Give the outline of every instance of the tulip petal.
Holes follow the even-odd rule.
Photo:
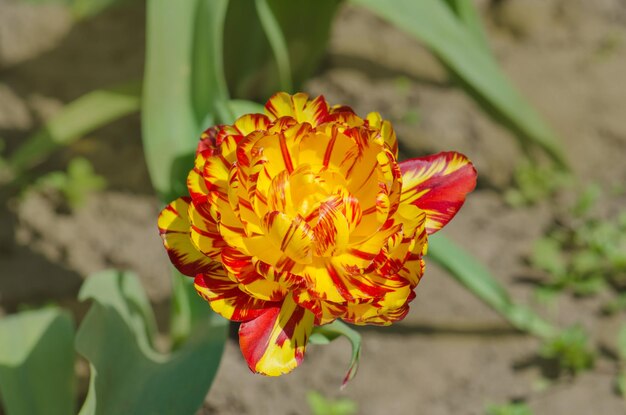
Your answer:
[[[289,372],[299,365],[303,359],[306,345],[314,324],[314,317],[313,313],[297,305],[291,296],[287,296],[281,306],[271,307],[254,319],[241,324],[239,331],[240,347],[243,355],[247,362],[249,367],[253,372],[271,376],[278,376]]]
[[[239,288],[239,284],[231,280],[227,275],[222,265],[218,262],[214,262],[211,268],[203,273],[196,276],[194,282],[195,288],[199,295],[208,302],[213,310],[225,318],[234,321],[246,321],[257,317],[269,309],[280,305],[280,303],[264,301],[250,296]]]
[[[328,115],[328,105],[323,96],[319,96],[312,100],[309,100],[309,96],[304,93],[298,93],[294,95],[290,95],[284,92],[279,92],[271,97],[265,105],[265,111],[272,121],[285,116],[294,118],[298,123],[302,123],[306,122],[310,124],[314,127],[321,123]]]
[[[464,203],[466,195],[474,189],[476,184],[476,171],[471,163],[464,155],[454,152],[443,152],[435,155],[408,160],[400,163],[403,181],[401,203],[407,203],[414,204],[426,213],[426,228],[428,235],[436,232],[448,223],[454,216]]]
[[[213,266],[213,260],[197,250],[192,241],[190,235],[191,224],[187,213],[191,202],[191,198],[179,198],[165,207],[161,212],[158,219],[158,228],[165,247],[172,263],[182,274],[190,276],[195,276],[196,274],[211,270]]]
[[[190,237],[197,250],[216,261],[220,259],[222,249],[228,246],[223,239],[214,220],[208,211],[206,204],[199,207],[193,202],[190,202],[188,210],[188,218],[190,222]]]

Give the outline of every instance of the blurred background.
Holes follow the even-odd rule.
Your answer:
[[[427,259],[427,270],[406,320],[389,328],[362,327],[363,349],[359,374],[343,392],[338,389],[351,350],[344,339],[326,346],[309,346],[304,364],[292,374],[277,379],[251,375],[234,339],[229,341],[214,384],[200,413],[208,414],[308,414],[323,405],[358,414],[626,414],[623,392],[625,343],[618,340],[626,309],[626,8],[625,0],[476,0],[489,46],[505,74],[558,136],[573,175],[567,176],[540,163],[531,165],[511,130],[486,113],[427,47],[364,8],[342,3],[330,29],[330,40],[313,75],[302,86],[310,95],[324,95],[329,103],[350,105],[361,115],[377,110],[394,123],[405,158],[449,150],[462,151],[476,164],[480,183],[457,218],[446,228],[445,234],[485,265],[512,296],[566,331],[559,339],[547,343],[513,329],[506,320],[446,275],[437,265]],[[140,116],[134,113],[70,141],[30,168],[18,184],[5,176],[0,194],[0,317],[53,302],[69,310],[78,322],[89,307],[76,299],[79,288],[87,275],[110,267],[137,272],[156,314],[160,332],[167,330],[171,289],[168,260],[157,233],[156,219],[161,205],[153,189],[143,155]],[[145,54],[145,5],[141,0],[126,2],[77,20],[68,5],[10,0],[0,0],[0,134],[3,157],[8,157],[70,102],[92,91],[143,79]],[[266,92],[252,88],[231,92],[236,97],[266,100]],[[88,369],[84,361],[77,365],[81,395],[86,394]]]

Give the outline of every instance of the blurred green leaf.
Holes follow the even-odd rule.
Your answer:
[[[321,326],[315,326],[310,337],[310,342],[313,344],[327,344],[331,341],[341,336],[345,336],[350,342],[352,346],[352,355],[350,365],[342,383],[342,388],[346,386],[349,381],[353,379],[357,372],[360,357],[361,347],[361,336],[358,332],[351,328],[340,320],[335,320],[334,322]]]
[[[231,90],[236,97],[264,100],[281,88],[276,57],[258,14],[250,12],[250,2],[230,1],[225,28],[225,47],[224,52],[226,77]],[[332,22],[341,0],[266,0],[277,26],[274,30],[280,30],[286,45],[293,87],[293,92],[301,89],[303,83],[314,73],[326,52]]]
[[[602,190],[597,184],[592,184],[587,186],[583,192],[579,196],[572,210],[573,214],[580,217],[586,215],[591,210],[598,200],[601,194]]]
[[[554,239],[549,237],[545,237],[535,241],[530,259],[533,266],[549,273],[556,277],[561,277],[567,272],[567,264],[563,255],[560,243]]]
[[[192,57],[193,61],[191,93],[197,121],[202,121],[209,114],[216,120],[220,122],[227,122],[219,117],[218,110],[226,111],[225,118],[233,118],[225,107],[229,96],[224,70],[223,48],[224,26],[229,0],[197,0],[197,10],[195,14]]]
[[[291,76],[291,70],[288,50],[286,41],[281,28],[273,12],[268,3],[268,0],[255,0],[255,4],[258,16],[274,55],[278,71],[278,75],[280,82],[280,89],[284,91],[292,91],[293,87]]]
[[[27,311],[0,319],[0,391],[3,405],[7,415],[70,415],[75,413],[74,389],[75,385],[74,366],[75,355],[73,347],[74,329],[71,317],[67,312],[54,308]]]
[[[499,313],[515,327],[522,331],[528,332],[540,337],[550,337],[556,332],[555,328],[536,314],[530,309],[513,303],[505,289],[481,263],[448,239],[440,235],[429,236],[428,256],[449,272],[452,277],[472,292],[480,299]]]
[[[560,369],[575,374],[593,367],[595,356],[588,344],[589,336],[581,326],[574,326],[563,330],[555,336],[545,341],[540,351],[540,355],[544,358],[554,360],[558,363]]]
[[[487,415],[532,415],[532,411],[530,409],[526,404],[522,403],[509,403],[502,405],[489,405],[486,411]]]
[[[515,89],[500,69],[493,56],[477,39],[473,31],[460,21],[451,8],[442,0],[397,0],[386,2],[375,0],[351,0],[355,4],[363,6],[426,44],[461,82],[468,92],[491,114],[517,135],[523,148],[527,148],[531,143],[540,147],[561,167],[567,164],[562,147],[554,133],[534,109]]]
[[[107,271],[88,277],[79,294],[81,300],[93,299],[93,303],[78,331],[75,348],[90,362],[90,385],[87,398],[79,414],[139,414],[143,415],[160,414],[193,414],[200,407],[217,371],[227,333],[227,324],[222,318],[209,318],[210,312],[202,324],[197,325],[189,339],[180,349],[170,355],[164,355],[155,351],[151,345],[151,339],[154,335],[154,319],[149,303],[137,277],[130,273],[115,271]]]
[[[51,188],[61,193],[69,205],[75,209],[81,207],[84,203],[89,195],[106,188],[106,180],[101,176],[95,174],[93,167],[89,161],[81,157],[77,157],[70,161],[67,172],[56,171],[48,173],[37,180],[34,184],[33,188],[46,189]]]
[[[344,399],[332,400],[325,397],[318,392],[314,391],[307,392],[307,400],[313,415],[352,415],[357,413],[358,407],[356,403],[349,399]]]
[[[136,84],[103,90],[97,90],[89,93],[68,104],[48,121],[43,129],[27,139],[8,159],[9,167],[15,176],[21,174],[24,170],[32,167],[46,158],[53,151],[59,147],[71,144],[72,142],[90,132],[109,123],[139,110],[140,104],[140,87]]]
[[[475,38],[476,38],[477,44],[482,45],[485,49],[489,50],[489,48],[487,39],[480,16],[472,0],[445,0],[457,16],[465,25]]]

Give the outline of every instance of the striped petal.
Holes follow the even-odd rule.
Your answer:
[[[370,127],[376,129],[380,131],[380,136],[383,140],[389,147],[391,151],[395,158],[399,157],[398,156],[398,145],[396,135],[391,123],[387,120],[382,119],[381,115],[377,112],[373,112],[368,114],[367,118]]]
[[[250,296],[239,288],[239,284],[231,280],[220,263],[214,262],[211,268],[200,274],[195,277],[194,284],[196,290],[200,296],[208,302],[213,310],[225,318],[234,321],[246,321],[257,317],[269,309],[280,305],[280,303],[264,301]]]
[[[454,152],[443,152],[435,155],[408,160],[399,164],[402,174],[402,188],[401,203],[407,203],[414,204],[426,213],[426,228],[428,235],[436,232],[448,223],[454,216],[464,203],[466,195],[474,189],[476,184],[476,171],[471,163],[464,155]]]
[[[265,105],[265,111],[272,121],[282,117],[293,117],[298,123],[302,123],[306,122],[315,127],[322,122],[328,115],[328,105],[323,96],[319,96],[312,100],[309,100],[309,96],[304,93],[299,93],[292,95],[283,92],[279,92],[271,97]]]
[[[312,312],[297,305],[292,296],[288,296],[281,305],[270,308],[252,320],[242,323],[239,330],[240,347],[243,355],[247,362],[250,369],[254,372],[269,376],[278,376],[289,372],[298,366],[303,360],[306,345],[314,324],[314,316]]]
[[[208,257],[197,250],[192,241],[190,235],[191,224],[187,213],[191,202],[191,198],[179,198],[165,207],[161,212],[158,219],[158,228],[165,247],[172,263],[183,274],[189,276],[194,276],[199,273],[210,271],[213,266],[213,261]]]

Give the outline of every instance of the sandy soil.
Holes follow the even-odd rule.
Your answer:
[[[338,389],[349,355],[349,344],[342,339],[328,346],[310,346],[305,363],[294,373],[276,380],[250,374],[234,341],[228,343],[220,372],[201,412],[208,414],[308,414],[305,395],[312,389],[331,397],[348,397],[359,403],[359,414],[483,414],[485,405],[523,399],[537,415],[624,414],[626,405],[614,392],[615,362],[607,355],[600,356],[594,370],[573,379],[561,379],[548,389],[537,388],[542,369],[536,360],[537,340],[513,331],[502,319],[461,287],[431,262],[406,321],[387,329],[365,328],[362,360],[358,376],[343,392]],[[396,124],[405,157],[449,149],[463,151],[475,162],[481,177],[479,189],[470,197],[462,213],[446,229],[445,233],[483,261],[520,301],[532,304],[532,288],[521,281],[531,272],[523,260],[536,240],[557,217],[558,205],[546,202],[527,209],[510,209],[502,199],[502,190],[510,181],[514,162],[520,153],[512,136],[487,117],[449,81],[439,64],[419,44],[363,11],[345,6],[335,26],[327,60],[317,76],[306,85],[308,91],[354,107],[360,114],[379,109]],[[165,317],[169,299],[168,262],[154,227],[159,205],[152,193],[142,155],[138,117],[130,117],[84,138],[46,163],[41,171],[57,169],[75,155],[86,156],[109,182],[109,189],[93,197],[84,207],[69,215],[51,197],[31,192],[0,207],[0,314],[13,312],[22,304],[40,304],[53,300],[69,307],[80,317],[86,308],[74,299],[81,282],[92,272],[112,266],[138,272],[159,315]],[[626,122],[626,52],[626,4],[621,0],[507,0],[496,2],[479,1],[493,49],[508,75],[560,134],[575,172],[584,182],[597,181],[607,188],[626,180]],[[12,149],[64,103],[92,89],[141,77],[143,56],[143,10],[139,7],[116,9],[92,20],[74,24],[62,8],[37,9],[8,0],[0,0],[0,134]],[[600,298],[577,300],[565,297],[550,309],[535,306],[546,316],[564,326],[578,321],[591,331],[594,342],[610,350],[621,316],[610,318],[599,315]],[[608,198],[602,203],[615,208],[623,205],[624,199]]]

